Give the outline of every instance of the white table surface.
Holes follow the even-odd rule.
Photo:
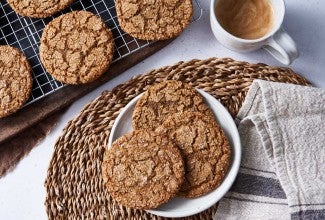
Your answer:
[[[200,0],[201,5],[204,10],[202,18],[198,21],[192,24],[174,41],[169,45],[163,49],[127,71],[75,102],[60,119],[58,124],[52,132],[20,162],[15,169],[4,177],[0,179],[0,219],[12,220],[23,219],[46,219],[47,217],[44,204],[46,193],[44,186],[48,165],[52,156],[54,143],[61,133],[65,125],[77,115],[85,105],[101,94],[102,91],[111,89],[117,85],[126,81],[135,75],[144,73],[154,68],[172,64],[182,60],[189,60],[195,58],[203,59],[211,57],[230,57],[237,60],[249,61],[254,63],[261,62],[271,65],[281,66],[281,64],[275,60],[266,52],[261,50],[246,54],[240,54],[229,50],[220,45],[214,37],[210,29],[209,18],[209,0]],[[286,1],[287,8],[283,26],[296,42],[300,51],[300,56],[290,67],[311,81],[315,86],[325,88],[325,1],[319,0],[302,1],[290,0]]]

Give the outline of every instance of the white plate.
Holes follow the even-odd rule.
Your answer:
[[[153,210],[147,210],[147,212],[164,217],[183,217],[193,215],[206,210],[220,200],[226,193],[229,190],[235,179],[239,169],[241,157],[241,146],[240,139],[237,128],[231,116],[224,106],[212,96],[202,90],[198,89],[197,90],[203,97],[206,103],[215,115],[216,119],[226,134],[231,146],[232,154],[230,168],[221,185],[206,195],[192,199],[182,198],[178,197],[174,198],[167,203]],[[108,146],[111,146],[112,142],[121,136],[131,131],[132,127],[132,114],[136,103],[142,94],[140,94],[128,103],[116,119],[113,125],[109,139]]]

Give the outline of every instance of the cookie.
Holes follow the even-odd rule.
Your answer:
[[[21,108],[28,99],[30,95],[32,88],[32,81],[31,68],[26,58],[18,49],[8,46],[0,46],[0,118],[7,116],[15,112]]]
[[[179,148],[183,157],[185,165],[185,180],[178,194],[178,195],[190,198],[201,196],[209,192],[219,186],[228,170],[231,156],[231,152],[229,143],[224,133],[215,120],[211,120],[211,118],[197,112],[186,112],[175,114],[165,121],[156,131],[161,134],[170,137]]]
[[[187,27],[191,20],[193,12],[192,0],[159,0],[155,1],[151,0],[141,0],[137,1],[131,0],[116,0],[116,7],[117,15],[120,26],[125,32],[134,37],[145,40],[160,40],[172,38],[177,36]]]
[[[106,72],[112,60],[114,52],[114,40],[111,31],[107,28],[105,24],[98,16],[86,11],[75,11],[63,15],[53,20],[45,27],[41,38],[40,51],[40,55],[41,61],[47,72],[48,72],[57,80],[69,84],[82,84],[90,82],[96,79]]]
[[[18,14],[22,16],[25,16],[33,18],[43,18],[48,17],[62,10],[71,4],[74,0],[54,0],[56,1],[50,0],[7,0],[7,1],[14,11]]]
[[[184,164],[179,150],[166,136],[160,135],[152,131],[144,130],[136,130],[121,137],[114,142],[109,150],[105,152],[103,160],[102,171],[103,180],[111,196],[118,202],[123,205],[131,208],[144,209],[150,209],[155,208],[171,199],[177,192],[183,183],[184,177]]]
[[[150,87],[142,96],[138,101],[135,107],[132,117],[132,125],[134,130],[144,128],[154,129],[161,125],[170,115],[178,112],[191,111],[196,111],[201,112],[206,115],[213,117],[213,115],[201,96],[194,88],[187,84],[180,81],[168,80],[163,82],[156,84]]]

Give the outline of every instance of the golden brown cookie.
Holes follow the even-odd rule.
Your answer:
[[[18,49],[8,46],[0,46],[0,118],[7,116],[15,112],[21,108],[28,99],[30,95],[32,87],[32,81],[31,68],[26,58]]]
[[[9,4],[18,15],[25,16],[35,18],[43,18],[48,17],[62,10],[71,4],[74,0],[7,0]]]
[[[137,129],[144,128],[154,129],[161,125],[167,118],[173,114],[178,112],[191,111],[196,111],[201,112],[206,115],[213,117],[213,115],[201,96],[194,88],[187,84],[180,81],[169,80],[154,85],[149,88],[142,96],[138,101],[135,107],[132,118],[132,123],[133,129]]]
[[[121,137],[114,142],[109,150],[105,152],[103,160],[102,171],[103,180],[110,194],[116,201],[125,206],[133,208],[144,209],[148,209],[155,208],[171,199],[177,193],[183,182],[184,178],[184,164],[179,150],[167,137],[156,133],[152,131],[142,130],[136,130]]]
[[[229,143],[224,133],[215,120],[211,120],[211,118],[197,112],[186,112],[175,114],[165,121],[156,131],[161,134],[170,137],[174,141],[181,151],[185,165],[185,180],[178,194],[188,198],[200,196],[209,192],[217,187],[222,181],[228,169],[231,156],[231,152]]]
[[[51,21],[45,28],[42,35],[40,49],[40,55],[41,61],[47,71],[57,80],[69,84],[82,84],[93,81],[106,72],[112,60],[114,51],[114,40],[111,31],[107,28],[105,24],[98,16],[86,11],[75,11],[63,15]]]
[[[191,20],[193,12],[192,0],[137,0],[139,1],[131,0],[116,0],[116,10],[120,26],[125,32],[136,38],[147,40],[160,40],[172,38],[179,35],[187,26]]]
[[[15,112],[23,106],[28,99],[32,89],[32,79],[31,68],[25,56],[17,49],[13,47],[7,46],[0,46],[0,118],[7,116]]]

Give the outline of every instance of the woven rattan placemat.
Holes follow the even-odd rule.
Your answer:
[[[222,59],[212,58],[205,60],[194,60],[187,62],[180,62],[172,66],[167,66],[136,77],[110,91],[106,91],[99,97],[86,106],[79,115],[66,126],[60,138],[56,141],[53,157],[50,163],[45,184],[47,195],[45,203],[49,219],[163,219],[140,210],[128,209],[117,204],[104,189],[101,174],[102,157],[108,142],[110,131],[115,119],[123,107],[133,98],[144,91],[152,84],[169,79],[181,80],[206,91],[222,102],[235,117],[253,80],[260,79],[290,83],[308,85],[306,80],[288,68],[271,67],[264,64],[251,64],[244,62],[239,62],[228,58]],[[211,219],[216,210],[216,205],[205,211],[185,219]]]

